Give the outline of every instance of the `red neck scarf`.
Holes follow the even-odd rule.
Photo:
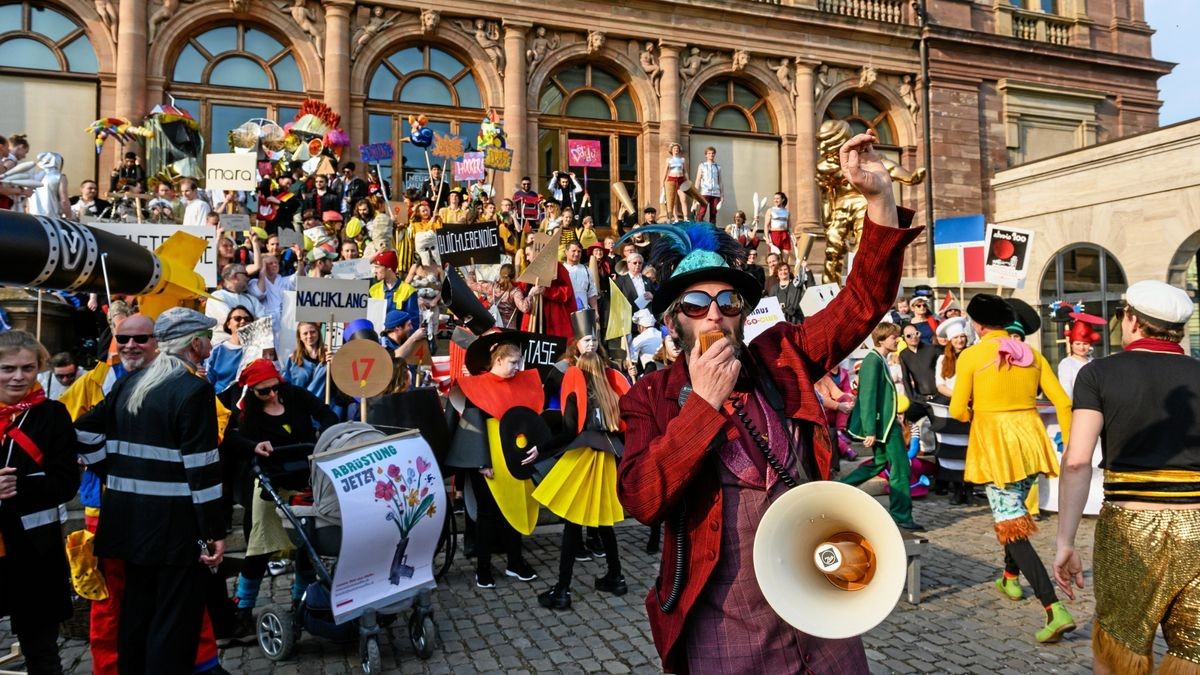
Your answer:
[[[0,404],[0,435],[4,432],[11,423],[14,418],[25,411],[47,400],[45,392],[40,386],[36,386],[26,396],[16,403],[11,405]]]
[[[1141,338],[1129,344],[1124,346],[1124,351],[1141,350],[1163,353],[1167,353],[1183,355],[1185,352],[1179,343],[1171,341],[1153,338]]]

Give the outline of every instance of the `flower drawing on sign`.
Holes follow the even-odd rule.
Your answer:
[[[427,470],[433,465],[423,457],[418,456],[415,461],[415,466],[403,468],[394,464],[389,465],[386,470],[386,480],[376,481],[375,496],[376,501],[387,502],[387,520],[396,524],[402,539],[407,539],[414,527],[424,518],[433,516],[436,512],[435,495],[432,491],[435,475]]]

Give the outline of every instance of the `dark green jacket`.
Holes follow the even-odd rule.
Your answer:
[[[894,425],[897,412],[897,394],[886,360],[873,348],[863,361],[859,373],[858,394],[847,425],[847,432],[854,438],[860,440],[874,435],[879,443],[885,442]]]

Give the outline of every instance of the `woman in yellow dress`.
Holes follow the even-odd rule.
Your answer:
[[[971,423],[964,475],[965,482],[985,485],[995,524],[996,535],[1005,550],[1005,567],[1003,576],[994,583],[999,591],[1014,601],[1024,597],[1017,575],[1023,573],[1046,612],[1046,623],[1035,635],[1038,642],[1056,642],[1076,627],[1073,617],[1059,601],[1046,569],[1028,538],[1037,529],[1024,502],[1037,475],[1058,476],[1057,455],[1035,406],[1039,388],[1054,404],[1065,442],[1070,430],[1071,403],[1045,358],[1022,341],[1010,337],[1004,328],[1017,319],[1012,307],[998,296],[979,293],[969,303],[967,313],[980,340],[961,352],[956,367],[956,377],[949,408],[951,418]]]

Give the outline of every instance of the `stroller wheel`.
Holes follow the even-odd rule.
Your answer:
[[[382,672],[382,667],[380,650],[377,636],[370,636],[364,641],[360,655],[363,672],[368,675]]]
[[[423,660],[430,659],[437,645],[438,635],[436,626],[431,615],[427,614],[423,616],[414,615],[410,623],[410,640],[417,655]]]
[[[273,661],[282,661],[290,657],[294,650],[297,638],[294,627],[292,613],[287,610],[272,606],[262,611],[259,615],[256,625],[256,634],[258,643],[261,650],[267,658]]]

